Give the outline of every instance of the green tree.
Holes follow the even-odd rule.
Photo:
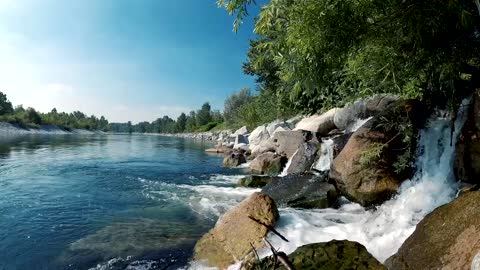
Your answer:
[[[181,113],[179,117],[177,119],[176,123],[177,131],[180,132],[184,132],[186,128],[187,118],[187,117],[185,113]]]
[[[41,117],[38,112],[34,109],[30,107],[26,109],[25,120],[29,123],[36,124],[34,125],[38,125],[42,124],[42,120]]]
[[[2,115],[9,114],[13,112],[13,107],[11,102],[9,101],[8,100],[6,95],[2,92],[0,92],[0,115]]]
[[[188,116],[186,122],[186,131],[191,132],[195,131],[197,127],[197,124],[196,115],[195,111],[191,111]]]
[[[196,122],[197,126],[202,126],[207,124],[212,121],[211,111],[211,107],[209,103],[210,102],[205,102],[202,106],[200,110],[197,111],[196,118]]]

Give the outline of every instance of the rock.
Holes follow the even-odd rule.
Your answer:
[[[251,161],[249,167],[251,172],[255,174],[260,174],[275,175],[280,173],[287,162],[286,158],[272,152],[266,152],[261,154]]]
[[[288,125],[289,129],[294,129],[297,123],[301,121],[304,117],[305,116],[299,115],[296,116],[291,118],[286,121],[287,125]]]
[[[335,126],[341,130],[345,130],[356,121],[359,119],[365,119],[369,117],[374,116],[380,112],[381,112],[390,106],[399,99],[398,96],[386,94],[380,94],[366,99],[362,99],[358,100],[351,104],[349,104],[338,110],[335,114],[334,118],[334,122]]]
[[[336,128],[334,121],[334,117],[338,109],[334,108],[320,115],[315,115],[302,119],[296,126],[294,130],[302,130],[309,131],[313,133],[317,133],[323,136],[328,134],[332,130]]]
[[[263,187],[272,181],[272,177],[271,176],[251,175],[243,178],[239,181],[238,185],[245,187],[255,188],[259,188]]]
[[[336,206],[337,198],[336,191],[333,185],[327,183],[328,174],[325,173],[320,175],[288,175],[284,177],[275,177],[270,180],[272,181],[262,188],[262,192],[272,197],[278,206],[309,209],[314,208],[327,208]]]
[[[243,135],[235,135],[234,145],[235,143],[235,145],[242,144],[249,144],[249,141],[247,137]]]
[[[455,159],[454,172],[457,179],[463,182],[474,184],[480,184],[480,88],[473,94],[473,106],[470,106],[467,120],[462,130],[462,133],[457,142],[456,147],[456,155]]]
[[[289,160],[284,171],[286,174],[303,173],[309,170],[315,160],[316,155],[317,151],[317,147],[312,143],[306,142],[308,143],[302,143],[297,150]]]
[[[250,150],[249,148],[249,145],[244,143],[238,143],[240,144],[235,144],[233,147],[233,149],[245,151],[243,152],[246,152]]]
[[[213,148],[206,149],[205,151],[211,153],[228,153],[232,151],[232,149],[226,146],[223,145],[219,145]]]
[[[300,145],[312,139],[312,132],[298,130],[296,131],[279,131],[274,133],[273,139],[273,143],[275,147],[276,152],[281,155],[285,155],[287,158],[291,158],[295,152],[299,149]]]
[[[249,134],[250,149],[252,149],[256,146],[259,145],[270,138],[270,135],[265,125],[261,125],[252,131],[250,135]]]
[[[333,161],[330,172],[330,178],[339,192],[350,200],[366,206],[380,204],[395,194],[402,182],[412,176],[412,167],[405,166],[401,171],[396,169],[395,164],[400,157],[411,158],[416,141],[412,140],[409,145],[404,141],[395,127],[401,124],[410,126],[411,138],[415,138],[419,127],[427,114],[422,112],[423,105],[415,100],[399,100],[388,108],[374,117],[352,134],[344,148]],[[395,123],[391,129],[385,129],[384,123],[386,118],[389,122],[394,121],[397,117],[401,122]]]
[[[217,222],[214,228],[202,237],[197,243],[194,249],[194,260],[206,261],[208,265],[224,269],[235,262],[243,259],[251,250],[251,243],[257,248],[263,247],[262,240],[268,232],[265,227],[250,219],[249,216],[261,221],[270,226],[274,226],[279,217],[277,208],[273,200],[267,195],[260,193],[255,193],[249,197],[223,215]]]
[[[246,159],[244,154],[237,151],[231,151],[230,153],[226,154],[223,161],[223,165],[226,167],[236,167],[244,163],[246,163]]]
[[[275,140],[272,138],[271,138],[267,140],[262,142],[258,145],[254,146],[250,148],[252,157],[254,158],[263,153],[268,152],[275,152],[276,148],[276,147],[273,141]]]
[[[232,135],[236,136],[237,135],[246,135],[248,134],[248,130],[246,126],[244,126],[235,131]]]
[[[472,269],[474,257],[480,253],[480,192],[476,191],[466,193],[447,205],[441,206],[428,215],[417,225],[415,230],[411,236],[406,240],[397,253],[388,259],[385,263],[389,269]]]
[[[298,248],[291,254],[287,256],[295,269],[310,270],[316,269],[321,270],[355,269],[376,270],[386,270],[386,268],[368,252],[364,246],[356,242],[344,240],[333,240],[329,242],[309,244]],[[282,266],[273,267],[274,260],[271,256],[264,258],[259,264],[258,262],[250,263],[244,266],[245,269],[286,269]]]
[[[273,136],[273,133],[279,128],[283,129],[284,130],[290,130],[288,123],[284,122],[286,121],[277,120],[273,122],[269,124],[268,124],[266,128],[269,135],[272,136]]]

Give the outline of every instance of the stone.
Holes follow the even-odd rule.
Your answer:
[[[263,246],[262,239],[267,235],[268,231],[266,227],[257,223],[248,217],[252,217],[270,226],[274,226],[279,217],[278,211],[274,201],[267,195],[260,193],[255,193],[236,206],[225,213],[217,222],[214,228],[202,237],[195,246],[194,251],[194,260],[206,262],[209,266],[216,267],[223,269],[236,262],[241,260],[250,253],[252,246],[259,248]]]
[[[474,259],[480,252],[480,191],[468,192],[448,204],[438,208],[428,215],[417,225],[415,230],[411,236],[405,241],[396,254],[389,258],[384,264],[390,269],[459,269],[473,269],[475,263]]]
[[[285,130],[289,130],[290,129],[288,123],[284,122],[286,121],[276,120],[269,124],[268,124],[266,128],[269,135],[272,136],[273,136],[273,133],[279,128],[281,128]]]
[[[369,117],[373,116],[386,109],[399,99],[398,96],[386,94],[379,94],[372,97],[367,98],[358,100],[353,103],[347,105],[337,111],[334,117],[334,123],[337,128],[341,130],[345,130],[359,119],[365,119]]]
[[[309,170],[314,162],[316,156],[317,150],[317,146],[312,143],[308,142],[306,143],[302,143],[297,150],[292,156],[289,160],[285,167],[284,172],[287,174],[303,173]]]
[[[387,268],[371,255],[364,246],[356,242],[345,240],[333,240],[328,242],[310,244],[302,246],[296,249],[292,254],[288,255],[289,260],[295,269],[310,270],[332,270],[345,269],[386,270]],[[277,267],[274,267],[274,259],[270,256],[263,259],[259,262],[250,262],[244,265],[244,269],[285,269],[283,265],[277,263]]]
[[[279,131],[274,133],[273,139],[273,143],[275,147],[275,151],[281,155],[285,155],[287,158],[291,158],[295,152],[299,149],[300,145],[312,139],[312,132],[298,130],[296,131]]]
[[[337,196],[335,187],[327,182],[328,174],[324,173],[319,175],[311,175],[307,174],[299,175],[295,174],[282,177],[273,177],[270,182],[265,185],[262,189],[262,193],[266,194],[273,198],[277,206],[310,209],[315,208],[320,209],[332,207],[336,207],[337,203]]]
[[[468,110],[468,117],[457,142],[456,147],[456,153],[454,167],[454,172],[457,180],[468,183],[475,184],[480,184],[480,89],[477,89],[473,96],[473,105]]]
[[[305,116],[300,115],[296,115],[298,116],[295,116],[287,120],[286,122],[289,128],[290,129],[294,129],[297,123],[301,121],[304,117]]]
[[[249,167],[251,172],[255,174],[260,174],[275,175],[280,173],[287,162],[286,158],[272,152],[266,152],[261,154],[251,161]]]
[[[233,147],[233,149],[245,151],[243,152],[246,152],[250,150],[249,148],[249,145],[245,143],[238,143],[240,144],[235,144]]]
[[[205,150],[206,152],[211,153],[228,153],[232,151],[233,150],[229,147],[222,145],[218,145],[213,148],[209,148]]]
[[[334,108],[320,115],[313,115],[309,117],[305,118],[298,122],[294,130],[302,130],[309,131],[313,133],[317,133],[322,136],[326,135],[331,131],[335,129],[336,127],[334,123],[334,117],[338,109],[339,108]]]
[[[250,148],[252,157],[254,158],[263,153],[268,152],[275,152],[276,148],[275,143],[274,145],[274,140],[275,139],[271,138],[267,140],[262,142],[258,145],[256,145]]]
[[[249,141],[247,137],[243,135],[235,135],[234,143],[235,145],[240,144],[249,144]]]
[[[269,139],[270,139],[270,135],[267,129],[266,125],[261,125],[254,129],[249,136],[250,149],[252,149],[256,146],[261,144],[265,141]]]
[[[246,126],[244,126],[242,127],[237,130],[232,134],[233,136],[240,135],[246,135],[248,134],[248,130]]]
[[[250,175],[240,179],[238,185],[240,186],[254,188],[261,188],[263,187],[272,181],[272,177],[270,176],[254,175]]]
[[[244,154],[237,151],[231,151],[230,153],[226,154],[223,161],[223,165],[226,167],[236,167],[244,163],[246,163],[246,158]]]

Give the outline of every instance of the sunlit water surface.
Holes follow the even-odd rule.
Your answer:
[[[184,266],[190,258],[194,242],[212,226],[221,213],[254,191],[235,187],[242,170],[221,168],[221,156],[205,154],[204,150],[208,145],[183,139],[155,136],[127,135],[57,136],[0,137],[0,269],[142,269],[147,268],[174,269]]]

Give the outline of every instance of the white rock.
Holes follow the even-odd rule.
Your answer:
[[[275,120],[275,121],[267,125],[266,129],[267,129],[269,135],[272,136],[273,136],[273,134],[277,128],[281,127],[287,130],[288,129],[290,129],[288,123],[287,123],[284,121],[279,120]]]
[[[248,130],[246,126],[244,126],[242,127],[233,133],[233,135],[244,135],[248,134]]]
[[[269,139],[271,137],[270,136],[267,130],[266,125],[261,125],[251,132],[248,139],[249,139],[250,147],[252,148],[256,146],[261,144],[264,141]]]
[[[305,118],[298,122],[294,130],[303,130],[310,131],[316,133],[320,133],[320,135],[326,135],[332,130],[336,128],[334,121],[334,117],[338,109],[339,108],[335,108],[328,111],[321,115],[313,115],[309,117]]]

